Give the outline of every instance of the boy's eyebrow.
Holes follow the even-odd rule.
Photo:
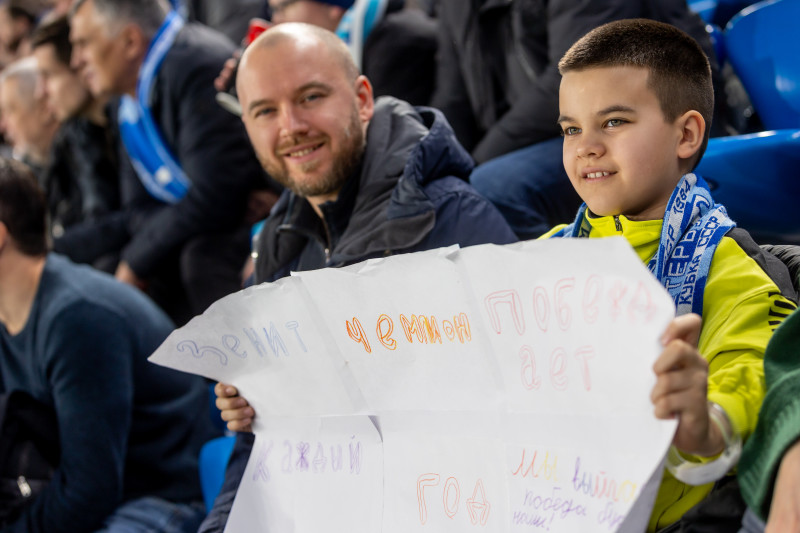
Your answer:
[[[596,115],[600,117],[610,114],[615,113],[635,113],[635,109],[631,107],[619,104],[615,104],[605,108],[597,112]],[[560,115],[556,123],[559,124],[566,122],[573,122],[576,120],[566,115]]]
[[[311,89],[318,89],[327,91],[331,91],[331,86],[322,82],[313,81],[303,85],[294,91],[297,95]],[[250,102],[248,108],[248,112],[253,110],[253,109],[273,102],[272,98],[263,98]]]
[[[601,116],[613,113],[622,112],[631,113],[635,113],[635,109],[631,107],[619,104],[615,104],[601,110],[596,115]]]

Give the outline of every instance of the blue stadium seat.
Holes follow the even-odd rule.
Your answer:
[[[226,466],[233,449],[235,441],[235,436],[224,436],[209,441],[202,447],[199,458],[199,474],[204,501],[207,512],[211,509],[214,501],[222,486],[224,479]]]
[[[696,171],[710,183],[715,200],[727,207],[729,215],[741,227],[748,230],[759,243],[800,243],[800,171],[800,129],[789,130],[769,131],[746,135],[710,139],[707,150]]]
[[[725,46],[728,59],[746,90],[754,107],[766,129],[800,128],[800,63],[796,36],[797,24],[800,19],[800,3],[796,0],[767,0],[747,7],[731,20],[725,29]]]
[[[742,227],[746,229],[761,243],[800,243],[800,173],[797,169],[800,164],[800,62],[796,57],[796,46],[792,46],[794,26],[800,15],[800,0],[767,0],[747,7],[731,20],[724,33],[724,53],[738,75],[767,131],[745,135],[711,139],[707,151],[696,171],[711,184],[715,199],[726,206],[731,217]]]
[[[714,20],[714,14],[716,10],[718,2],[717,0],[690,0],[688,4],[691,10],[700,15],[705,22],[711,24]]]

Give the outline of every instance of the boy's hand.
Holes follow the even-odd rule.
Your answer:
[[[774,488],[774,492],[765,533],[800,533],[800,440],[785,453],[779,468]]]
[[[220,382],[215,385],[216,403],[217,408],[221,411],[221,417],[223,421],[227,422],[228,429],[232,431],[248,432],[252,431],[251,424],[255,414],[254,409],[250,406],[245,398],[239,396],[236,388]]]
[[[653,366],[657,379],[651,395],[655,416],[661,419],[670,419],[677,416],[679,422],[673,443],[678,450],[685,453],[708,457],[721,452],[724,448],[724,440],[717,425],[710,422],[707,399],[708,363],[701,355],[697,348],[702,322],[699,315],[690,314],[675,318],[667,328],[661,339],[664,349]]]

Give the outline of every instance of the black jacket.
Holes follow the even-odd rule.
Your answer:
[[[405,0],[389,0],[383,19],[372,30],[365,41],[362,59],[362,72],[372,82],[375,97],[389,95],[416,105],[429,105],[433,94],[436,75],[437,23],[422,11],[414,8],[404,9]]]
[[[113,139],[109,135],[106,127],[97,125],[82,117],[76,117],[65,122],[60,128],[55,138],[51,152],[51,162],[44,173],[42,186],[47,193],[47,199],[51,230],[55,238],[61,236],[66,229],[82,220],[98,218],[119,208],[119,183],[115,150]]]
[[[336,202],[322,204],[325,226],[306,200],[286,190],[258,236],[256,275],[257,281],[271,281],[289,274],[289,270],[306,270],[328,266],[341,266],[385,255],[431,249],[456,244],[463,246],[490,242],[500,244],[513,242],[517,239],[497,210],[465,182],[473,166],[470,157],[457,142],[450,127],[439,111],[429,108],[415,108],[397,99],[386,97],[376,100],[375,111],[367,132],[366,150],[357,179],[349,180]]]
[[[236,47],[229,40],[217,32],[199,24],[187,23],[166,55],[156,78],[151,99],[153,117],[165,140],[192,184],[186,196],[174,205],[165,204],[148,195],[129,163],[124,165],[121,180],[123,206],[130,212],[129,227],[132,238],[122,253],[122,257],[139,277],[147,277],[168,253],[179,248],[191,238],[200,234],[230,231],[243,224],[249,192],[255,188],[267,186],[266,175],[258,162],[241,121],[216,103],[213,81]]]
[[[712,44],[701,19],[688,8],[685,0],[441,0],[439,4],[439,47],[437,83],[432,105],[441,109],[453,126],[459,139],[479,163],[520,148],[558,136],[558,92],[560,77],[557,67],[558,61],[574,42],[594,28],[610,21],[631,18],[649,18],[672,24],[693,36],[702,46],[712,60],[712,68],[717,69]]]

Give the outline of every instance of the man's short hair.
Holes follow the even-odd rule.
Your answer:
[[[68,18],[65,16],[61,16],[45,22],[36,28],[31,38],[32,46],[34,49],[48,44],[53,46],[55,51],[56,56],[60,62],[68,66],[70,65],[72,50],[72,46],[69,39],[70,29]]]
[[[40,74],[36,60],[32,57],[27,57],[16,61],[8,66],[0,72],[0,84],[14,79],[17,83],[17,97],[26,102],[33,102],[35,98],[41,94],[38,88]]]
[[[45,3],[40,0],[8,0],[4,2],[0,2],[0,6],[4,6],[12,18],[17,19],[21,18],[27,20],[30,25],[34,26],[42,14],[46,11],[47,7]]]
[[[170,9],[170,5],[164,0],[92,0],[95,10],[113,27],[131,23],[135,23],[150,40],[154,37]],[[71,17],[87,0],[76,0],[70,10]]]
[[[652,88],[657,97],[666,120],[672,122],[687,111],[696,110],[705,118],[705,129],[703,142],[695,157],[693,168],[699,162],[707,146],[713,111],[714,101],[710,64],[705,53],[697,42],[686,33],[671,25],[647,19],[628,19],[605,24],[589,32],[572,46],[561,59],[558,66],[561,74],[593,68],[626,66],[648,68],[648,86]]]
[[[21,253],[31,256],[41,256],[47,254],[46,219],[46,206],[44,194],[38,185],[32,172],[25,164],[8,158],[0,157],[0,220],[6,227],[16,247]]]

